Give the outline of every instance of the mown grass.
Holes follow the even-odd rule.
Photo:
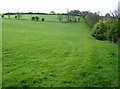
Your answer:
[[[20,87],[18,86],[47,87],[88,87],[113,86],[117,86],[118,76],[118,48],[116,44],[111,44],[113,43],[103,41],[99,41],[95,39],[91,36],[91,31],[89,27],[84,22],[76,23],[65,23],[43,22],[37,22],[25,20],[5,19],[3,19],[3,31],[2,29],[3,38],[2,42],[3,46],[2,50],[3,60],[3,66],[2,64],[3,70],[3,87],[15,86]]]

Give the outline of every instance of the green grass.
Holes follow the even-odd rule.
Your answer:
[[[113,44],[109,42],[101,41],[94,39],[91,35],[91,31],[89,27],[84,22],[76,23],[66,23],[44,22],[35,22],[27,20],[4,19],[3,20],[3,28],[2,32],[3,36],[2,42],[3,48],[2,46],[3,62],[3,66],[2,64],[3,70],[3,87],[16,86],[29,86],[38,87],[42,86],[51,87],[87,87],[98,86],[96,87],[105,86],[117,86],[118,76],[118,67],[117,69],[118,65],[117,66],[118,60],[118,48],[116,44]]]

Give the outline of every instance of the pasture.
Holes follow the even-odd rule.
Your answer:
[[[45,16],[45,22],[39,22],[31,21],[30,17],[26,15],[27,16],[23,16],[27,19],[25,20],[17,20],[13,18],[11,19],[4,18],[2,21],[2,58],[2,79],[3,77],[2,83],[3,87],[11,87],[9,86],[20,87],[27,86],[34,87],[89,87],[112,86],[117,86],[118,80],[118,47],[117,45],[110,42],[96,40],[96,39],[92,37],[91,32],[91,30],[84,21],[82,21],[78,23],[68,23],[54,22],[54,16]],[[47,18],[51,21],[53,20],[53,22],[49,22]]]

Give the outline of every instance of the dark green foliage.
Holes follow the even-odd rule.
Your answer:
[[[78,18],[79,23],[80,22],[80,18]]]
[[[35,19],[34,15],[31,19],[32,20],[34,21]]]
[[[41,18],[42,22],[46,19],[42,18],[42,20]]]
[[[4,18],[4,15],[1,15],[2,18]]]
[[[36,21],[39,21],[39,17],[37,16],[35,17]]]
[[[75,18],[75,23],[77,21]]]
[[[101,21],[100,21],[94,26],[94,30],[93,35],[96,39],[103,40],[107,40],[106,33],[106,29],[105,24]]]
[[[78,10],[73,10],[69,11],[69,14],[76,16],[79,16],[80,15],[80,11]]]
[[[118,20],[116,19],[117,20],[113,20],[109,21],[109,19],[106,23],[108,26],[108,37],[110,41],[111,39],[111,41],[116,43],[118,40],[118,31],[119,33],[118,24]]]
[[[15,14],[15,19],[17,19],[17,16]]]
[[[30,19],[33,21],[39,21],[40,18],[37,16],[34,17],[34,16]]]
[[[82,11],[80,14],[81,17],[84,18],[88,15],[92,13],[88,11]]]
[[[96,39],[103,40],[108,40],[113,42],[116,43],[118,42],[118,32],[119,34],[118,25],[118,20],[114,18],[107,18],[109,19],[101,20],[96,24],[95,24],[93,28],[93,32],[92,36],[96,38]]]

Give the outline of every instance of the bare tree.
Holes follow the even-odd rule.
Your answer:
[[[108,18],[112,16],[108,13],[106,13],[105,17],[109,17]]]
[[[70,10],[72,11],[67,10],[67,21],[70,22],[76,22],[76,16],[78,12],[76,11],[78,10]]]
[[[120,10],[119,9],[117,10],[113,10],[115,11],[111,12],[111,15],[115,18],[120,18]]]
[[[87,15],[86,20],[86,21],[91,28],[94,24],[98,23],[97,22],[100,18],[98,14],[94,13]]]
[[[21,13],[18,12],[17,15],[19,16],[17,16],[19,20],[20,20],[22,16],[21,17]]]
[[[63,20],[63,15],[61,14],[59,14],[57,18],[60,22]]]
[[[55,13],[56,12],[52,11],[49,13],[55,15]]]
[[[22,13],[19,12],[19,8],[17,11],[17,18],[19,21],[22,17]]]
[[[69,9],[67,9],[67,21],[70,22],[70,16]]]
[[[10,19],[10,14],[8,10],[8,19]]]

